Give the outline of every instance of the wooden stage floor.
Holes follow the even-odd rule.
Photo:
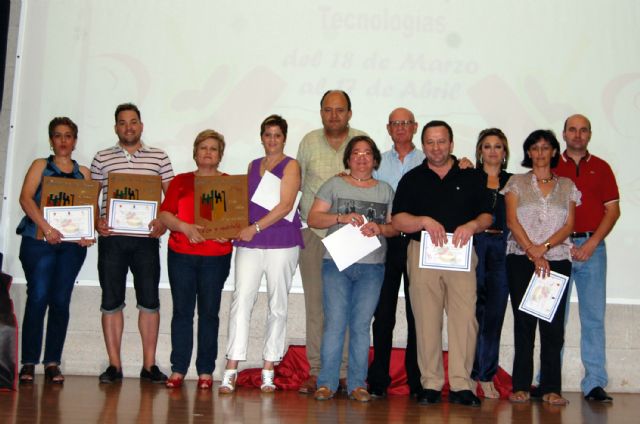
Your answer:
[[[279,391],[273,394],[263,394],[257,389],[239,388],[234,395],[217,395],[217,382],[213,391],[204,391],[196,389],[196,381],[187,381],[182,389],[174,390],[135,379],[124,379],[121,384],[101,385],[96,376],[68,376],[64,386],[44,384],[42,375],[37,375],[35,384],[20,386],[18,392],[0,392],[0,424],[35,423],[51,424],[64,423],[196,423],[213,422],[236,423],[400,423],[404,422],[441,423],[633,423],[640,423],[640,394],[614,394],[613,404],[597,404],[584,401],[579,393],[564,393],[571,402],[567,407],[554,407],[538,402],[514,405],[505,400],[484,400],[480,409],[444,403],[432,406],[421,406],[407,396],[393,396],[365,404],[348,400],[344,394],[329,401],[319,402],[308,396],[291,391]]]

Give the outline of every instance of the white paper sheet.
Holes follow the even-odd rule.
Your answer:
[[[268,210],[272,210],[280,201],[280,191],[281,179],[276,176],[269,171],[265,171],[263,176],[251,199],[252,202]],[[287,216],[284,217],[287,221],[292,222],[300,200],[302,193],[298,191],[293,207]]]
[[[340,272],[381,246],[381,244],[377,237],[369,237],[365,236],[360,232],[360,228],[352,225],[344,225],[343,227],[323,239],[322,241],[336,264]]]

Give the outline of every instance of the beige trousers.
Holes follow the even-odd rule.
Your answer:
[[[417,334],[418,364],[422,375],[421,382],[424,389],[441,390],[445,382],[442,355],[443,309],[447,314],[448,352],[449,387],[454,391],[467,390],[475,391],[475,384],[470,377],[473,366],[478,328],[475,312],[476,298],[476,285],[475,268],[478,261],[474,251],[472,255],[471,272],[419,268],[420,242],[411,240],[408,250],[407,269],[411,283],[409,287],[412,308],[414,313]]]

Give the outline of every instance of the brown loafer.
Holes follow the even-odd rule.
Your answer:
[[[355,400],[361,402],[368,402],[372,399],[368,391],[363,387],[358,387],[352,391],[349,396],[350,399]]]
[[[322,401],[331,399],[334,395],[334,392],[330,390],[327,386],[322,386],[315,392],[314,396],[316,400]]]
[[[304,394],[310,394],[316,392],[317,386],[317,376],[313,375],[310,375],[300,386],[298,392]]]

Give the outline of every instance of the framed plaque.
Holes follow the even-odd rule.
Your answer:
[[[57,177],[45,176],[42,181],[42,189],[40,205],[40,209],[44,212],[44,207],[48,208],[96,205],[100,189],[100,184],[92,180],[77,179]],[[43,233],[39,227],[36,236],[39,240],[43,239]],[[94,208],[92,220],[96,220],[97,208]]]
[[[140,235],[149,234],[148,224],[152,220],[156,218],[162,195],[162,178],[158,175],[146,175],[122,173],[109,173],[108,179],[107,206],[106,214],[109,225],[118,223],[113,231],[122,234]],[[126,219],[122,220],[120,215],[116,216],[112,208],[114,204],[113,200],[125,200],[130,202],[116,202],[119,215],[126,209],[131,214],[135,215],[135,218],[131,218],[129,224]],[[147,221],[144,229],[136,225],[128,225],[132,222],[136,223],[143,218]],[[134,210],[133,206],[138,202],[140,206],[139,210]],[[151,208],[149,202],[153,202],[155,207]],[[150,219],[148,213],[154,214]]]
[[[194,183],[194,200],[195,224],[205,227],[202,233],[205,239],[225,238],[230,239],[236,237],[241,229],[248,225],[248,186],[247,175],[236,175],[234,176],[216,176],[204,177],[196,176]]]

